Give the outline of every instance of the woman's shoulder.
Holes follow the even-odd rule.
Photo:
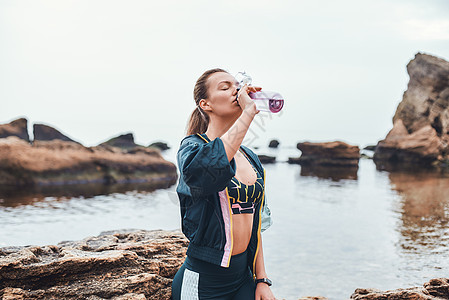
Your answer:
[[[203,139],[198,135],[200,134],[191,134],[182,138],[180,142],[180,146],[184,144],[184,143],[193,142],[203,141]]]

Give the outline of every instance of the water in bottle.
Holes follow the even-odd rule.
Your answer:
[[[251,92],[248,94],[250,98],[254,100],[256,107],[259,111],[264,111],[274,113],[278,113],[282,109],[284,104],[284,100],[282,96],[277,92],[265,91],[260,91],[256,92]],[[250,85],[252,81],[252,78],[244,72],[239,72],[235,77],[239,84],[238,89],[242,88],[245,84]]]
[[[251,92],[249,93],[249,97],[254,100],[257,109],[261,111],[265,111],[273,113],[278,113],[283,108],[284,100],[282,96],[278,93],[277,92],[265,91],[260,91],[256,92]]]

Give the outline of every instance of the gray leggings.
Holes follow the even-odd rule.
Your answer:
[[[203,300],[207,299],[224,300],[250,300],[255,298],[255,290],[256,286],[248,265],[247,254],[247,250],[246,252],[231,256],[230,266],[227,268],[194,258],[187,256],[183,264],[177,272],[173,280],[172,287],[172,300]]]

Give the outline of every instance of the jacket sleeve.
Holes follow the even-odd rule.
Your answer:
[[[223,142],[219,136],[208,143],[203,143],[190,139],[186,139],[181,145],[178,151],[177,156],[178,166],[181,174],[180,175],[190,189],[192,196],[202,196],[211,194],[223,190],[235,174],[236,166],[234,158],[229,162],[224,146]]]

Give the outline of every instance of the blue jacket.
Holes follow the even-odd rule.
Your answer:
[[[235,174],[236,168],[235,159],[228,161],[223,142],[219,136],[211,142],[205,134],[193,134],[183,138],[177,153],[177,159],[180,176],[178,185],[176,189],[180,203],[180,207],[182,222],[182,231],[189,241],[187,255],[224,267],[229,266],[233,245],[232,229],[233,223],[231,209],[226,186]],[[259,248],[261,231],[269,227],[272,223],[269,209],[266,205],[265,187],[261,200],[255,203],[255,212],[253,218],[253,226],[248,249],[248,264],[255,277],[255,262]],[[246,146],[241,145],[241,149],[247,154],[263,178],[265,186],[265,171],[257,155]]]

